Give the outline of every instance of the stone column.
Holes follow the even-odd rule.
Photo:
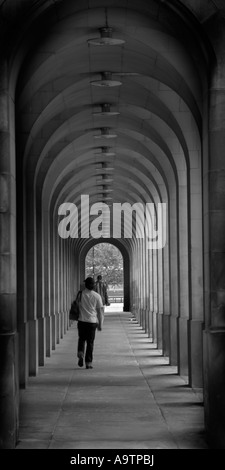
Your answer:
[[[159,340],[159,349],[162,349],[162,352],[164,352],[164,319],[165,317],[169,319],[170,319],[170,313],[171,315],[170,306],[170,282],[169,269],[170,269],[169,260],[169,213],[167,213],[167,217],[168,221],[167,226],[167,240],[166,245],[163,251],[162,257],[163,259],[163,310],[161,315],[161,319],[160,321],[162,334],[161,343]],[[167,334],[167,336],[169,336],[170,330],[170,328]],[[172,358],[170,356],[170,362],[172,362]],[[168,210],[168,203],[167,205],[167,212]]]
[[[123,310],[127,312],[131,310],[132,300],[131,302],[130,293],[130,283],[131,269],[129,259],[129,257],[127,253],[125,253],[125,249],[123,252],[121,251],[123,255],[123,259],[124,279],[124,305]]]
[[[150,296],[149,287],[150,283],[149,272],[149,251],[147,247],[147,243],[145,243],[145,258],[144,262],[145,264],[146,282],[146,332],[148,335],[149,337],[149,322],[150,314],[149,316],[150,304]]]
[[[18,366],[17,362],[18,354],[18,350],[16,324],[16,224],[15,167],[14,116],[14,105],[13,100],[8,91],[8,68],[6,63],[0,63],[0,449],[14,449],[16,443],[18,428],[18,408],[19,404],[18,389]]]
[[[192,169],[191,174],[191,189],[190,193],[191,205],[191,241],[191,277],[190,281],[191,285],[191,297],[190,301],[191,305],[191,317],[188,323],[189,362],[189,385],[194,388],[203,388],[203,366],[202,362],[203,350],[202,336],[204,312],[203,305],[203,261],[202,238],[202,195],[201,172],[196,163],[196,169]],[[200,164],[200,157],[199,159],[199,166]]]
[[[158,250],[158,304],[157,325],[157,348],[162,351],[162,324],[163,304],[163,254],[162,249]]]
[[[153,299],[154,298],[153,293],[153,252],[152,250],[148,250],[148,259],[149,279],[149,331],[148,335],[151,340],[153,337],[153,308],[154,310]]]
[[[144,256],[145,246],[144,239],[141,239],[140,242],[140,253],[141,273],[141,289],[140,293],[141,297],[141,302],[142,322],[142,326],[145,332],[146,332],[146,302],[145,279],[145,265],[144,261],[145,257]]]
[[[37,301],[37,255],[36,257],[37,249],[36,222],[35,214],[36,210],[35,204],[33,179],[34,177],[31,163],[32,159],[31,157],[27,165],[25,176],[26,192],[27,197],[25,198],[26,202],[26,277],[27,291],[26,302],[27,316],[29,328],[29,376],[36,376],[38,373],[38,353],[39,349],[38,340],[38,332],[37,305],[39,308],[39,304]]]
[[[153,342],[157,344],[157,325],[158,305],[158,251],[154,249],[153,252]]]
[[[66,240],[64,244],[63,258],[64,270],[63,289],[63,296],[64,302],[63,300],[64,306],[64,334],[66,334],[67,330],[67,291],[68,287],[67,280],[67,256],[68,244],[68,240]]]
[[[51,263],[50,259],[53,255],[50,237],[49,216],[49,211],[44,209],[42,206],[43,216],[43,234],[44,266],[44,274],[43,279],[44,283],[43,287],[44,295],[44,313],[46,328],[45,346],[46,348],[46,356],[49,357],[51,356],[52,342],[52,318],[50,314],[51,310],[50,303],[51,305]],[[48,204],[44,202],[44,206]]]
[[[60,308],[59,312],[60,318],[59,316],[60,322],[60,339],[63,339],[64,335],[64,315],[63,296],[63,241],[64,240],[60,239],[59,244],[59,304]]]
[[[36,244],[34,254],[36,256],[36,260],[37,278],[36,282],[37,294],[37,302],[36,309],[37,313],[38,331],[38,365],[43,367],[45,363],[46,351],[46,345],[45,341],[46,333],[45,305],[45,273],[44,249],[43,232],[43,227],[42,214],[39,199],[38,190],[37,192],[37,201],[35,206],[36,210]]]
[[[225,142],[225,62],[224,53],[225,43],[224,22],[221,29],[217,26],[216,36],[218,43],[220,39],[221,51],[220,59],[214,70],[209,94],[210,98],[209,109],[209,169],[205,179],[209,186],[208,214],[205,209],[205,230],[208,226],[208,236],[205,242],[205,262],[206,270],[205,274],[206,288],[205,296],[206,314],[206,319],[204,335],[204,383],[205,417],[206,429],[213,448],[225,448],[225,160],[224,156]],[[223,31],[223,39],[218,35]]]
[[[66,328],[68,331],[69,327],[69,314],[70,300],[69,295],[70,277],[69,273],[70,265],[70,244],[68,241],[67,246],[67,256],[66,275]]]
[[[178,331],[179,297],[179,285],[178,252],[178,246],[177,242],[178,238],[178,223],[177,219],[178,203],[178,195],[175,187],[170,198],[169,212],[168,216],[169,222],[169,232],[168,236],[169,244],[169,252],[168,267],[169,295],[168,301],[164,305],[165,309],[164,316],[164,349],[165,353],[170,359],[170,364],[177,367],[178,361]]]
[[[56,344],[60,344],[60,272],[59,268],[60,262],[60,252],[59,250],[60,240],[56,233],[55,234],[55,302],[56,322]]]
[[[50,273],[51,278],[50,285],[50,293],[51,299],[50,310],[52,322],[52,350],[56,350],[56,295],[56,271],[55,273],[56,267],[56,245],[54,229],[52,220],[51,222],[50,220],[50,235],[51,251],[50,264],[51,262]]]
[[[178,374],[187,378],[189,370],[188,355],[188,324],[190,309],[189,305],[190,301],[189,290],[190,289],[189,282],[189,264],[188,249],[189,243],[188,222],[187,199],[187,186],[185,181],[183,186],[179,185],[179,298],[180,302],[179,305],[178,328]]]
[[[19,378],[20,388],[26,388],[29,376],[29,324],[27,316],[27,290],[26,267],[26,225],[25,221],[26,217],[25,206],[25,202],[23,194],[25,185],[24,180],[25,173],[22,162],[23,161],[22,157],[23,153],[21,151],[19,144],[17,144],[17,158],[19,158],[21,163],[17,165],[16,174],[16,178],[17,196],[16,200],[17,206],[17,212],[19,215],[17,218],[17,248],[18,246],[17,255],[17,326],[19,337]]]
[[[140,319],[138,305],[138,296],[139,282],[138,284],[139,277],[137,268],[138,266],[138,247],[136,242],[133,246],[132,244],[132,262],[133,282],[133,307],[134,313],[138,322],[139,322]]]

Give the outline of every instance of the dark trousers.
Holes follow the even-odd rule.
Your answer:
[[[79,336],[78,343],[78,357],[84,357],[85,354],[85,360],[86,364],[88,363],[92,363],[93,357],[93,351],[94,345],[95,335],[97,324],[95,323],[90,323],[86,322],[78,321],[78,332]],[[86,354],[85,351],[85,342],[86,344]]]

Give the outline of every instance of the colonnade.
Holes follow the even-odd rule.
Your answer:
[[[124,259],[125,289],[124,309],[132,312],[148,335],[192,388],[203,388],[206,432],[214,448],[225,448],[225,241],[225,160],[223,155],[225,144],[225,33],[223,17],[213,16],[203,32],[200,22],[190,20],[189,12],[176,5],[176,12],[162,2],[148,2],[148,25],[145,15],[117,11],[118,5],[111,12],[112,21],[119,17],[122,35],[132,44],[135,60],[131,57],[129,48],[111,56],[117,65],[126,53],[128,68],[133,74],[121,92],[119,125],[117,131],[116,158],[108,162],[108,173],[116,168],[117,176],[113,182],[114,200],[155,204],[165,203],[167,208],[166,244],[163,250],[149,249],[147,238],[114,239],[112,234],[103,241],[113,243],[120,249]],[[102,163],[104,146],[97,147],[93,134],[93,108],[108,98],[107,94],[92,101],[87,92],[86,74],[90,73],[86,43],[90,33],[87,27],[88,21],[97,28],[95,7],[86,10],[78,3],[68,1],[65,15],[61,2],[46,2],[46,9],[57,8],[58,16],[46,15],[46,49],[41,45],[25,66],[29,45],[14,33],[15,47],[10,41],[0,55],[0,363],[1,367],[0,402],[0,448],[15,448],[19,424],[19,389],[28,386],[30,376],[35,376],[69,329],[68,313],[71,302],[83,279],[85,254],[97,241],[91,238],[63,239],[58,235],[58,208],[65,200],[73,201],[80,210],[80,195],[88,193],[93,200],[104,193],[105,172],[100,185],[96,173]],[[140,59],[139,42],[134,44],[132,35],[134,19],[142,31],[146,63]],[[67,35],[71,8],[75,23],[83,26],[74,40],[75,25]],[[81,71],[71,71],[71,57],[82,57]],[[185,27],[183,44],[181,49],[179,17]],[[60,61],[67,69],[68,77],[61,76]],[[171,21],[178,26],[172,37],[170,27]],[[106,119],[104,115],[97,125],[103,127]],[[52,44],[50,30],[53,35],[53,52],[48,49]],[[197,39],[198,47],[193,47],[193,37]],[[105,7],[98,14],[104,19]],[[110,97],[117,103],[116,94]],[[194,32],[191,38],[186,31]],[[94,51],[91,64],[96,57]]]

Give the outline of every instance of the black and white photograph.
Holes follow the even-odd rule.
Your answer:
[[[161,452],[169,450],[225,450],[225,0],[0,0],[0,450],[19,450],[10,454],[16,463],[28,468],[32,464],[45,465],[48,458],[63,468],[84,465],[100,467],[131,465],[164,469],[166,465],[194,465],[193,455]],[[209,453],[200,454],[207,464]]]

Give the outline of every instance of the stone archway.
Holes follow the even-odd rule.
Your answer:
[[[123,310],[129,313],[130,309],[130,263],[129,254],[126,248],[122,242],[118,240],[112,239],[108,239],[104,238],[102,241],[96,240],[91,240],[87,242],[81,252],[80,257],[80,279],[84,279],[85,273],[85,259],[87,254],[92,247],[100,243],[108,243],[116,246],[121,253],[123,257],[124,267],[124,303]]]

